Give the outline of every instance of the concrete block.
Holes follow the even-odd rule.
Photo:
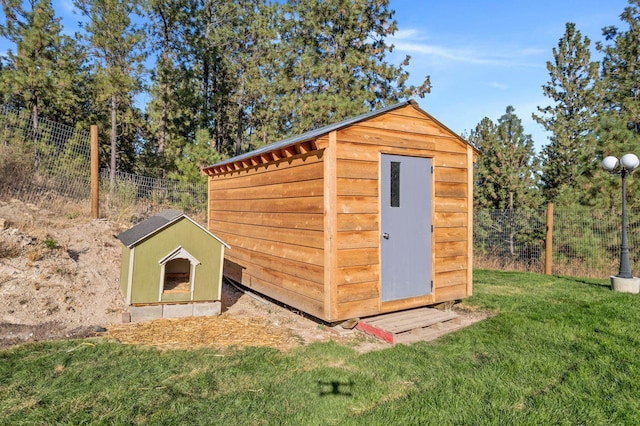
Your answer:
[[[122,323],[130,323],[131,321],[131,313],[129,312],[122,312]]]
[[[611,288],[613,291],[637,294],[640,292],[640,278],[632,277],[634,278],[623,278],[615,276],[611,276]]]
[[[164,304],[163,307],[163,314],[162,314],[164,318],[173,318],[188,317],[193,315],[193,304]]]
[[[193,316],[215,316],[221,314],[221,301],[213,302],[193,303]]]
[[[163,314],[163,309],[162,305],[150,305],[148,306],[132,306],[129,308],[131,321],[133,322],[148,321],[157,319],[162,318]]]

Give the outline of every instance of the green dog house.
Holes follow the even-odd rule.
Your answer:
[[[165,210],[118,235],[118,239],[123,243],[121,261],[120,286],[130,313],[130,321],[141,321],[160,318],[219,315],[221,311],[221,285],[224,250],[228,245],[203,227],[178,210]]]

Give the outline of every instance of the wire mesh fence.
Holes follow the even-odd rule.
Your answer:
[[[142,176],[118,171],[115,175],[115,184],[111,185],[109,169],[101,169],[101,193],[102,205],[106,205],[108,209],[121,212],[126,210],[133,206],[139,205],[147,210],[158,210],[164,207],[174,207],[195,215],[202,215],[206,209],[207,197],[207,185],[202,183],[193,183]]]
[[[545,215],[544,211],[534,210],[476,210],[474,217],[474,266],[480,268],[540,272],[544,271],[544,253]]]
[[[551,274],[603,278],[617,273],[619,267],[621,236],[620,211],[598,210],[583,208],[573,209],[559,209],[554,211],[552,224],[546,224],[546,210],[476,210],[474,218],[474,267],[481,268],[536,272],[541,273],[545,270],[546,230],[548,225],[552,226],[552,265]],[[631,266],[640,265],[640,216],[632,212],[629,216],[628,227]]]
[[[0,110],[0,150],[0,189],[3,193],[18,197],[26,201],[43,201],[62,195],[75,199],[86,199],[89,194],[90,171],[88,167],[90,155],[88,131],[59,124],[43,118],[33,119],[27,111],[15,111],[3,106]]]
[[[0,105],[0,197],[12,197],[51,208],[55,202],[63,206],[72,201],[80,204],[89,210],[90,182],[91,177],[90,166],[91,149],[89,131],[53,122],[43,118],[34,119],[28,111],[17,111]],[[200,219],[206,210],[207,184],[195,184],[118,172],[112,186],[108,170],[102,170],[100,186],[101,214],[105,217],[121,219],[127,217],[137,220],[154,213],[159,209],[169,207],[180,209]]]
[[[0,197],[14,197],[50,208],[59,203],[61,208],[68,207],[70,201],[76,202],[89,211],[90,179],[90,136],[86,129],[70,127],[41,118],[34,121],[28,111],[15,111],[0,105]],[[553,274],[587,277],[605,277],[616,274],[619,266],[621,229],[619,212],[579,208],[568,210],[556,210],[553,216],[553,244],[552,248]],[[547,226],[545,210],[476,210],[474,217],[474,267],[492,269],[543,272],[545,267],[545,238]],[[171,207],[183,210],[203,223],[207,202],[207,184],[198,184],[141,176],[117,171],[112,185],[108,170],[102,169],[100,183],[101,216],[119,220],[125,219],[135,222],[157,212],[160,208]],[[628,230],[632,271],[640,262],[640,215],[632,211],[628,215]]]

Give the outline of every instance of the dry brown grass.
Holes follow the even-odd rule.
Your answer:
[[[0,190],[14,190],[23,186],[29,181],[33,172],[32,154],[27,152],[23,145],[0,144]]]
[[[284,350],[300,345],[298,341],[286,328],[276,328],[258,319],[245,319],[223,315],[219,316],[163,319],[140,323],[134,323],[111,326],[103,336],[126,344],[136,344],[152,346],[164,349],[190,349],[208,347],[221,349],[231,347],[272,347]]]
[[[18,243],[10,242],[3,243],[0,247],[0,258],[13,258],[18,257],[21,253],[21,249]]]
[[[523,262],[525,261],[518,261],[497,256],[485,255],[474,255],[473,263],[474,268],[494,270],[503,270],[527,272],[533,272],[540,273],[544,272],[544,264],[539,261]]]
[[[40,261],[45,257],[46,251],[43,246],[37,245],[33,246],[29,246],[24,253],[26,258],[31,262],[36,262]]]
[[[552,275],[557,275],[590,278],[603,278],[616,273],[618,266],[617,262],[610,260],[604,260],[600,259],[589,262],[585,260],[576,259],[562,261],[554,260],[552,271]],[[518,262],[496,256],[484,255],[474,255],[474,268],[492,270],[544,273],[544,262],[537,260],[530,262]]]

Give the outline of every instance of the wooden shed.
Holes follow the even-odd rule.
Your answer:
[[[472,186],[473,166],[477,153],[472,146],[420,108],[414,101],[407,101],[290,138],[207,167],[209,197],[208,228],[234,247],[225,257],[224,275],[248,287],[328,322],[370,316],[464,298],[472,294]]]
[[[135,320],[182,316],[215,315],[220,313],[222,269],[225,247],[229,247],[224,242],[180,211],[174,210],[165,210],[118,235],[122,244],[120,286],[127,305],[130,307],[131,319]]]

